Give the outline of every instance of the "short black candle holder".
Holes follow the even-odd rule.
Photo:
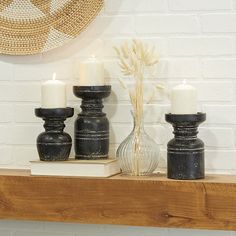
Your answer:
[[[74,140],[75,144],[75,158],[77,159],[88,160],[107,159],[109,150],[109,122],[107,118],[105,113],[101,112],[104,106],[103,105],[102,99],[108,97],[111,92],[111,86],[107,85],[103,86],[74,86],[73,89],[74,95],[79,98],[82,98],[82,102],[81,106],[82,112],[78,114],[78,117],[75,122],[74,131],[75,136]]]
[[[197,138],[199,124],[206,120],[206,113],[198,113],[196,114],[188,114],[184,115],[180,114],[166,114],[166,121],[173,125],[174,131],[174,138],[168,142],[167,149],[167,177],[171,179],[177,179],[188,180],[201,179],[205,177],[204,156],[204,144],[201,140]]]
[[[41,118],[45,121],[44,125],[45,131],[38,136],[37,141],[37,147],[39,156],[41,161],[63,161],[68,160],[71,149],[72,144],[72,140],[69,134],[63,132],[65,126],[64,122],[67,118],[72,117],[74,113],[74,108],[55,108],[50,109],[44,108],[39,108],[35,109],[35,115]]]

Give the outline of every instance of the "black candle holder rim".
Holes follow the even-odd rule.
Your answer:
[[[111,85],[104,85],[102,86],[73,86],[73,92],[75,96],[80,98],[87,99],[99,99],[105,98],[109,96],[111,92]]]
[[[206,119],[206,113],[199,112],[195,114],[175,114],[169,113],[165,115],[166,121],[169,122],[174,122],[172,123],[181,122],[204,122]]]
[[[52,118],[63,117],[68,118],[73,116],[74,114],[74,108],[68,107],[64,108],[36,108],[35,110],[35,114],[36,116],[41,118],[45,117],[50,118],[50,117]]]
[[[111,85],[106,85],[90,86],[78,86],[80,85],[76,86],[76,85],[72,87],[77,89],[80,88],[80,90],[87,91],[91,91],[89,92],[94,91],[101,91],[103,89],[107,91],[107,89],[111,89]]]
[[[73,87],[105,87],[110,86],[111,88],[111,84],[105,84],[103,85],[73,85]]]

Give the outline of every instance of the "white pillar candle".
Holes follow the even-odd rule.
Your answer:
[[[41,104],[42,108],[66,108],[67,103],[66,98],[66,85],[64,82],[57,80],[56,79],[56,75],[54,72],[52,80],[49,80],[43,83],[41,87]]]
[[[187,85],[185,81],[182,84],[178,85],[172,89],[171,94],[171,113],[174,114],[196,114],[197,112],[197,93],[196,89],[192,86],[188,84]]]
[[[79,86],[102,86],[105,84],[104,73],[104,67],[103,62],[99,61],[94,55],[86,60],[81,62],[79,65]]]

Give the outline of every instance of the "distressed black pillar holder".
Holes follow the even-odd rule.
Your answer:
[[[204,158],[204,144],[201,140],[197,138],[199,124],[206,120],[206,113],[198,113],[196,114],[188,114],[184,115],[180,114],[166,114],[166,121],[172,124],[174,131],[174,138],[168,142],[167,149],[167,177],[171,179],[177,179],[188,180],[201,179],[205,177]]]
[[[74,86],[73,89],[74,95],[79,98],[82,98],[82,102],[81,106],[82,112],[78,114],[78,118],[75,122],[74,130],[75,136],[75,158],[77,159],[88,160],[107,159],[109,150],[109,122],[107,118],[105,113],[102,112],[103,106],[102,99],[108,97],[111,92],[111,86],[107,85],[103,86]]]
[[[55,108],[50,109],[44,108],[39,108],[35,109],[35,115],[41,118],[45,121],[44,125],[45,131],[38,136],[37,141],[37,146],[39,157],[41,161],[64,161],[68,159],[71,149],[72,144],[72,140],[69,134],[63,132],[65,126],[64,121],[68,118],[73,116],[74,112],[73,108],[68,107],[68,108]]]

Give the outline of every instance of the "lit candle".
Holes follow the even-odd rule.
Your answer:
[[[102,86],[105,84],[104,73],[104,67],[103,62],[99,61],[94,55],[86,60],[81,62],[79,65],[79,86]]]
[[[196,114],[197,112],[197,92],[195,88],[193,86],[186,84],[186,81],[183,81],[183,83],[173,88],[171,94],[171,113],[174,114]]]
[[[56,73],[53,74],[53,79],[51,80],[49,80],[43,83],[41,89],[41,100],[42,108],[65,108],[66,106],[66,86],[64,82],[57,80],[56,79]]]

